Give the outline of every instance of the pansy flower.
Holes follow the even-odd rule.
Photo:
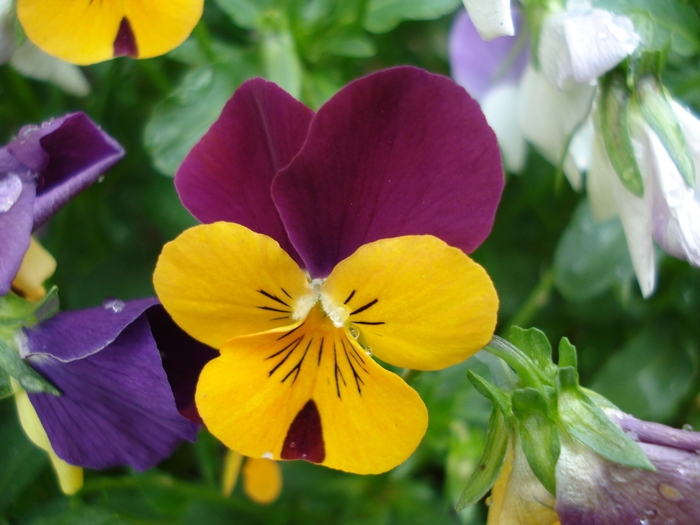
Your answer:
[[[203,9],[203,0],[151,0],[146,2],[139,0],[17,0],[18,17],[27,35],[39,48],[52,55],[72,63],[84,65],[103,61],[119,56],[129,56],[133,58],[148,58],[164,54],[182,43],[189,35],[201,17]]]
[[[0,252],[0,296],[7,294],[30,245],[31,233],[40,226],[78,193],[93,183],[123,156],[124,152],[120,145],[95,125],[85,114],[76,113],[36,126],[26,126],[20,130],[18,138],[0,149]]]
[[[188,230],[163,248],[153,279],[163,306],[186,332],[221,352],[205,366],[196,389],[197,408],[209,430],[231,449],[251,458],[303,459],[350,472],[380,473],[400,464],[415,450],[427,427],[427,411],[421,399],[399,376],[379,365],[375,358],[394,366],[423,370],[437,370],[465,360],[488,342],[496,324],[497,296],[487,273],[466,255],[476,249],[490,231],[504,181],[497,142],[476,102],[450,79],[403,66],[373,74],[348,84],[315,114],[272,83],[257,78],[243,84],[227,104],[220,118],[184,160],[175,181],[184,205],[204,224]]]

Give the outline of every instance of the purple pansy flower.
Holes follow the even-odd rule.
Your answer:
[[[177,411],[191,403],[197,374],[214,351],[180,332],[154,298],[127,302],[107,301],[104,307],[58,313],[53,317],[23,331],[21,356],[61,391],[61,396],[39,393],[28,395],[57,455],[69,464],[96,469],[119,465],[129,465],[139,470],[145,470],[167,457],[183,439],[194,440],[197,427]],[[186,372],[173,366],[167,377],[161,360],[161,353],[175,352],[194,355]],[[173,395],[168,376],[172,377],[179,403]]]
[[[94,182],[123,156],[124,152],[120,145],[101,130],[83,113],[76,113],[36,126],[25,126],[20,132],[17,139],[0,149],[0,247],[0,295],[7,294],[29,246],[31,233],[55,213],[79,192]]]

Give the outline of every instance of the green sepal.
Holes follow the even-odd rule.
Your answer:
[[[37,372],[19,356],[19,353],[0,337],[0,366],[6,374],[16,379],[19,383],[27,392],[34,393],[49,393],[58,396],[62,393],[51,383]]]
[[[642,177],[634,152],[629,130],[628,119],[630,92],[626,85],[625,78],[621,72],[614,71],[605,75],[601,80],[601,93],[598,114],[598,127],[603,136],[605,146],[610,162],[623,185],[632,193],[641,197],[644,192]]]
[[[552,348],[545,334],[537,328],[524,329],[513,325],[511,329],[509,340],[533,361],[539,371],[543,372],[545,377],[551,377],[555,372],[555,367],[552,362]]]
[[[559,357],[558,361],[558,365],[560,368],[569,367],[574,368],[572,369],[577,370],[577,356],[575,347],[569,342],[568,338],[564,337],[560,341],[558,349]]]
[[[615,463],[635,468],[639,468],[654,471],[654,467],[637,443],[630,438],[614,423],[607,417],[601,408],[588,397],[578,385],[578,377],[574,367],[565,367],[559,369],[557,378],[559,415],[564,426],[569,434],[601,456]]]
[[[17,295],[11,292],[4,296],[0,296],[0,332],[7,332],[2,327],[10,327],[12,332],[17,328],[24,326],[32,326],[55,315],[59,308],[58,297],[58,289],[54,285],[40,302],[28,301]]]
[[[12,395],[13,393],[12,387],[10,381],[10,376],[6,373],[4,369],[0,369],[0,399],[3,399]]]
[[[504,416],[495,404],[488,422],[485,447],[478,464],[471,475],[456,505],[456,511],[460,511],[478,502],[494,485],[501,471],[507,451],[509,431]]]
[[[556,495],[556,480],[555,471],[561,448],[560,438],[555,419],[551,414],[547,400],[543,393],[531,388],[525,388],[513,392],[512,399],[513,412],[517,420],[521,447],[534,474],[542,484],[552,495]]]
[[[467,378],[479,393],[491,401],[494,407],[498,409],[504,416],[510,419],[512,412],[509,394],[489,382],[471,370],[467,370]]]
[[[694,161],[686,140],[681,128],[677,117],[668,99],[665,91],[657,79],[650,75],[648,75],[636,83],[636,97],[642,116],[659,138],[686,182],[691,188],[695,187],[696,178]]]

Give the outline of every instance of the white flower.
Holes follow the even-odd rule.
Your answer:
[[[511,13],[511,0],[463,0],[464,5],[480,36],[485,40],[491,40],[500,36],[513,36],[515,33],[513,21]]]
[[[555,86],[562,88],[570,78],[577,84],[595,84],[598,77],[611,69],[635,50],[641,41],[635,30],[631,20],[624,16],[617,16],[607,11],[592,8],[589,0],[570,0],[567,5],[567,9],[548,18],[544,23],[539,39],[538,56],[545,77]]]

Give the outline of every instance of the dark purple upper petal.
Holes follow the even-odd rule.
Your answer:
[[[187,156],[176,174],[175,183],[184,206],[202,223],[225,221],[239,223],[254,231],[274,238],[297,262],[301,262],[290,242],[271,197],[270,189],[274,176],[292,160],[304,143],[313,112],[273,83],[257,78],[243,84],[225,106],[220,117]]]
[[[194,440],[196,428],[178,413],[173,395],[161,362],[159,351],[150,329],[147,317],[142,312],[155,301],[146,300],[126,304],[121,312],[103,308],[61,313],[35,328],[26,331],[29,350],[27,361],[63,393],[60,397],[44,394],[28,394],[58,456],[71,464],[92,468],[103,468],[118,465],[130,465],[139,470],[147,469],[163,459],[184,439]],[[116,323],[112,318],[120,318],[127,323]],[[114,331],[121,324],[121,328],[114,338]]]
[[[31,181],[22,183],[22,189],[19,197],[8,211],[0,213],[0,296],[6,295],[9,291],[16,275],[20,268],[24,255],[29,247],[33,221],[32,213],[35,188],[35,184]]]
[[[166,373],[175,398],[176,405],[181,414],[196,423],[203,424],[195,405],[194,396],[200,373],[206,363],[219,355],[218,351],[198,341],[190,336],[179,327],[161,305],[156,305],[148,309],[147,314],[152,333],[162,358],[163,367]]]
[[[272,194],[291,240],[313,277],[326,277],[337,263],[350,255],[361,245],[383,238],[417,234],[431,234],[468,253],[474,250],[490,232],[503,184],[503,172],[496,138],[476,103],[464,90],[449,79],[410,67],[399,67],[372,74],[349,84],[320,109],[312,123],[302,151],[274,180]]]
[[[515,49],[519,37],[503,36],[490,41],[483,41],[465,10],[461,10],[456,17],[449,35],[449,57],[452,76],[458,84],[466,88],[470,95],[479,100],[497,83],[517,83],[524,71],[527,60],[527,46],[522,46],[522,49]],[[520,17],[514,10],[514,23],[519,27]]]

